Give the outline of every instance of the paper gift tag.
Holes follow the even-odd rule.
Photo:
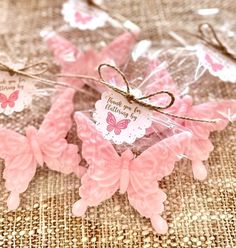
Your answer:
[[[64,17],[64,20],[70,24],[70,26],[83,30],[95,30],[96,28],[104,26],[106,22],[109,18],[108,14],[103,11],[90,6],[85,2],[80,0],[70,0],[63,4],[62,13]]]
[[[101,132],[104,138],[108,140],[112,140],[116,144],[128,143],[129,144],[133,143],[136,139],[144,136],[146,132],[146,129],[150,127],[152,123],[151,116],[151,111],[146,108],[135,103],[129,103],[127,99],[123,96],[113,91],[107,91],[102,94],[101,100],[97,101],[95,105],[96,110],[93,116],[96,122],[96,126],[97,130]],[[137,97],[141,97],[141,91],[136,89],[131,92]]]
[[[222,81],[226,81],[234,83],[236,82],[236,66],[235,62],[226,56],[215,50],[203,45],[204,44],[199,44],[195,46],[197,56],[199,61],[199,65],[196,71],[196,74],[195,79],[197,79],[207,70],[214,76],[219,77]]]
[[[34,88],[35,88],[33,84],[29,82],[27,82],[28,79],[24,77],[17,74],[13,74],[6,71],[0,71],[0,113],[2,113],[6,115],[10,115],[14,112],[20,112],[27,106],[31,103],[32,99],[32,92]]]

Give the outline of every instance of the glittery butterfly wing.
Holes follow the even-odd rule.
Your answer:
[[[110,112],[109,111],[106,119],[107,125],[108,123],[107,130],[108,131],[110,132],[114,130],[114,132],[117,136],[118,135],[121,133],[122,129],[126,129],[130,121],[131,120],[125,119],[121,120],[117,122],[115,116]]]
[[[82,155],[89,165],[87,172],[83,176],[81,180],[80,195],[81,199],[74,204],[73,209],[73,213],[78,216],[81,216],[85,213],[88,206],[97,206],[103,201],[109,198],[116,192],[119,187],[120,171],[119,162],[120,158],[111,143],[103,138],[101,134],[95,129],[95,125],[85,116],[81,113],[77,112],[74,117],[77,125],[77,133],[79,137],[82,141]]]
[[[141,215],[151,219],[152,224],[155,230],[159,233],[166,233],[168,228],[166,222],[160,215],[164,210],[163,202],[165,201],[166,197],[165,193],[159,188],[157,180],[161,180],[165,176],[170,175],[174,168],[175,163],[181,159],[185,152],[189,144],[191,136],[189,132],[183,132],[167,138],[166,138],[152,146],[143,152],[138,157],[131,161],[130,172],[130,183],[127,191],[129,200],[131,204]]]
[[[219,52],[215,50],[205,47],[207,46],[201,45],[197,45],[196,48],[196,54],[198,58],[199,62],[199,63],[198,67],[196,71],[196,79],[200,73],[201,75],[201,69],[205,70],[209,70],[209,71],[212,75],[217,77],[224,81],[228,81],[234,83],[236,82],[236,67],[235,62],[225,56]]]
[[[232,100],[233,101],[227,100],[229,101],[203,103],[203,104],[193,106],[189,105],[189,110],[187,111],[187,115],[194,118],[216,120],[216,123],[207,123],[192,121],[185,121],[184,126],[191,130],[193,134],[192,138],[191,147],[188,151],[187,156],[192,162],[192,167],[194,175],[197,179],[202,180],[206,178],[207,172],[205,167],[202,162],[203,161],[208,159],[210,153],[214,147],[211,142],[209,138],[210,133],[214,131],[219,131],[224,129],[227,125],[229,121],[236,121],[236,101]]]
[[[8,198],[7,203],[9,210],[15,210],[19,205],[20,201],[19,194],[26,190],[36,171],[37,163],[31,148],[29,141],[26,137],[15,132],[4,128],[0,128],[0,158],[5,159],[5,167],[3,173],[3,178],[6,180],[5,185],[7,190],[11,192]]]
[[[63,173],[68,174],[73,172],[78,173],[80,159],[78,153],[78,147],[72,144],[68,144],[66,138],[67,134],[70,129],[72,125],[72,115],[74,108],[73,102],[74,90],[67,87],[57,98],[53,104],[50,110],[45,117],[41,125],[37,135],[39,140],[40,146],[43,156],[44,161],[50,169],[58,171]]]

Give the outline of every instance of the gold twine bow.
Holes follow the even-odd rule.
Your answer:
[[[197,119],[189,117],[181,116],[176,115],[162,111],[162,110],[170,108],[174,103],[175,102],[175,98],[173,94],[171,92],[167,91],[159,91],[146,96],[141,97],[137,97],[131,93],[130,86],[130,84],[125,75],[121,70],[116,67],[109,64],[100,64],[98,68],[98,73],[100,78],[97,78],[89,76],[83,75],[63,74],[59,74],[58,77],[70,77],[82,79],[86,79],[94,81],[106,86],[112,90],[125,97],[128,101],[128,102],[132,103],[132,102],[149,109],[153,111],[158,112],[165,115],[176,118],[181,119],[192,121],[204,122],[209,123],[214,123],[217,121],[215,120]],[[111,83],[105,81],[102,75],[102,68],[105,68],[103,67],[108,67],[114,69],[122,78],[126,86],[126,90],[124,90]],[[156,106],[142,100],[148,99],[152,97],[158,95],[162,95],[160,94],[165,94],[169,96],[170,98],[170,102],[165,106]]]

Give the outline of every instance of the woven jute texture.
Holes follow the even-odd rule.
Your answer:
[[[209,168],[209,178],[203,182],[198,182],[177,167],[173,173],[161,182],[161,186],[168,195],[163,216],[169,222],[169,229],[168,234],[160,236],[154,233],[149,220],[143,218],[130,206],[126,195],[116,195],[96,208],[90,208],[84,218],[73,217],[71,213],[71,206],[79,197],[78,189],[80,184],[80,180],[73,176],[65,176],[44,168],[39,168],[27,191],[23,194],[20,208],[14,212],[8,212],[5,204],[8,194],[5,189],[3,178],[0,182],[0,247],[144,247],[214,247],[231,248],[236,247],[236,147],[235,143],[236,125],[230,124],[227,129],[219,133],[214,133],[210,136],[215,147],[207,163]],[[58,0],[30,0],[0,0],[0,49],[15,57],[29,57],[39,60],[43,59],[48,61],[53,72],[53,61],[39,35],[40,31],[47,26],[58,27],[64,23],[60,14],[62,1]],[[236,2],[232,0],[217,1],[211,0],[121,0],[117,1],[107,1],[108,6],[112,11],[120,13],[134,21],[143,28],[142,38],[150,38],[157,44],[162,45],[167,29],[187,28],[192,31],[194,24],[203,20],[195,13],[198,8],[221,8],[220,16],[211,20],[219,23],[227,20],[233,27],[236,23],[235,18]],[[0,115],[0,125],[22,133],[25,127],[30,124],[38,127],[49,107],[49,102],[45,97],[37,98],[31,110],[26,110],[19,114],[15,114],[8,118]],[[205,75],[204,80],[214,85],[211,93],[223,98],[236,98],[236,87],[232,84],[211,80]],[[210,93],[210,89],[206,87],[201,90],[206,93]],[[4,164],[0,161],[2,171]],[[82,102],[86,104],[86,98]]]

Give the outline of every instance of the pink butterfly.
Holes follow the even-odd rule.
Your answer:
[[[221,70],[225,67],[221,64],[213,61],[212,57],[208,54],[206,54],[205,57],[206,60],[210,65],[213,71],[214,71],[216,72]]]
[[[114,133],[117,135],[119,135],[121,133],[122,129],[126,129],[127,128],[130,121],[129,119],[125,119],[121,120],[118,122],[116,120],[115,116],[110,112],[109,111],[106,119],[107,125],[108,123],[107,130],[108,132],[112,132],[114,129]]]
[[[187,131],[165,139],[161,141],[144,151],[142,154],[135,158],[134,154],[128,149],[119,156],[110,142],[104,139],[100,133],[95,129],[95,124],[81,113],[77,112],[74,117],[77,125],[77,132],[79,137],[82,141],[82,154],[84,159],[88,162],[89,166],[88,170],[83,176],[81,180],[81,186],[79,191],[81,199],[74,204],[73,209],[73,214],[77,216],[83,216],[89,206],[96,206],[110,197],[118,190],[122,194],[127,192],[130,204],[143,216],[150,219],[155,230],[159,233],[166,233],[168,227],[165,220],[160,215],[164,209],[163,203],[166,198],[165,193],[159,188],[157,180],[161,179],[172,172],[175,162],[180,160],[180,154],[184,153],[190,137]]]
[[[197,105],[193,105],[192,98],[188,95],[181,97],[181,96],[177,86],[168,74],[168,71],[164,68],[162,74],[160,70],[150,78],[150,84],[148,84],[150,92],[154,92],[157,90],[169,90],[175,94],[175,104],[166,110],[167,113],[199,119],[204,119],[213,120],[217,119],[217,123],[208,123],[184,120],[164,116],[153,112],[154,118],[159,121],[153,122],[152,127],[147,131],[152,132],[154,130],[164,134],[172,133],[175,126],[184,130],[188,130],[192,132],[191,143],[191,149],[187,150],[185,155],[192,161],[192,168],[194,177],[200,180],[206,179],[207,171],[203,163],[203,161],[207,160],[211,152],[214,148],[209,138],[210,133],[214,131],[222,130],[227,126],[228,122],[236,121],[236,101],[232,100],[209,102]],[[158,67],[158,58],[156,58],[157,62],[150,59],[148,69],[149,73],[155,70],[155,63]],[[154,98],[150,100],[156,103],[154,104],[161,105],[164,100],[165,102],[165,97]],[[166,84],[162,84],[163,80],[161,74],[167,75],[164,77],[169,78]],[[160,121],[166,123],[165,125],[160,125]],[[227,118],[229,112],[231,118]]]
[[[19,96],[19,90],[14,91],[13,94],[12,92],[8,98],[5,94],[1,93],[0,94],[0,100],[1,106],[4,110],[8,105],[11,109],[12,108],[15,106],[15,100],[16,102]]]
[[[0,128],[0,157],[5,160],[5,167],[3,172],[3,176],[6,181],[5,185],[10,194],[7,201],[8,209],[13,210],[19,206],[20,200],[19,195],[26,190],[36,171],[37,165],[43,166],[44,162],[51,169],[67,174],[74,172],[78,175],[79,173],[79,169],[78,165],[80,160],[78,153],[78,147],[72,144],[68,144],[65,138],[72,124],[71,115],[73,111],[73,100],[74,90],[66,89],[63,93],[53,104],[40,127],[39,130],[32,126],[27,127],[25,131],[26,136],[24,136],[6,128]]]
[[[201,119],[216,120],[216,123],[208,123],[185,120],[178,120],[178,125],[183,127],[184,130],[188,130],[192,132],[191,143],[191,149],[185,152],[186,157],[192,161],[192,168],[195,179],[204,180],[207,176],[207,171],[203,163],[203,162],[209,158],[210,152],[212,152],[214,148],[209,138],[211,132],[223,130],[227,125],[229,121],[233,121],[232,118],[228,119],[226,114],[229,110],[233,113],[236,113],[236,101],[232,100],[228,100],[219,102],[209,102],[197,105],[193,105],[191,96],[186,95],[181,99],[178,100],[178,105],[174,106],[178,108],[171,108],[167,111],[170,113],[182,116],[186,116],[191,117],[197,119]],[[158,123],[152,123],[155,130],[160,129],[163,133],[167,134],[168,132],[172,132],[172,129],[162,127],[161,130]],[[155,117],[164,118],[156,113]],[[234,120],[236,120],[236,114]],[[172,124],[175,125],[175,122]]]
[[[52,51],[57,62],[61,68],[61,73],[72,74],[81,74],[85,75],[98,77],[97,67],[102,63],[111,63],[120,66],[124,64],[127,60],[130,54],[131,50],[135,43],[135,36],[129,32],[126,32],[118,37],[100,51],[98,52],[92,49],[83,52],[78,49],[72,44],[67,40],[55,33],[52,33],[46,37],[48,48]],[[63,78],[63,82],[79,87],[83,87],[85,80],[78,79],[72,78]],[[100,85],[96,84],[91,84],[91,86],[101,92],[108,89]],[[114,76],[110,70],[108,72],[104,71],[104,77],[110,79]]]
[[[93,17],[82,13],[78,11],[78,12],[75,13],[75,16],[76,22],[81,22],[82,24],[86,24],[92,20],[93,18]]]

